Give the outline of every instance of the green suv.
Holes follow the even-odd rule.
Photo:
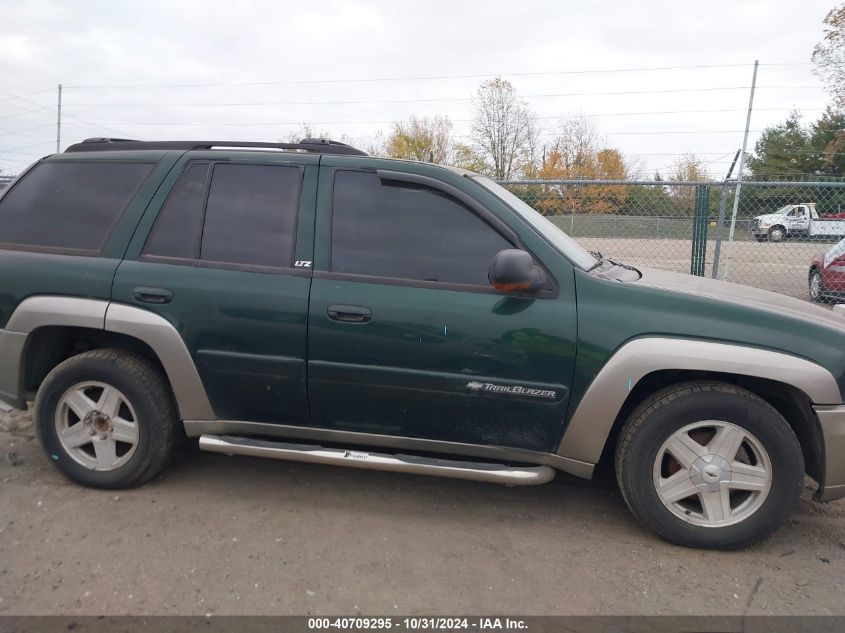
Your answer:
[[[150,142],[92,138],[37,162],[2,193],[0,208],[0,399],[19,409],[34,398],[37,433],[50,460],[71,479],[91,487],[118,488],[139,485],[162,471],[183,436],[197,438],[203,450],[521,485],[545,484],[559,470],[589,479],[601,467],[613,468],[626,501],[637,518],[667,540],[693,547],[738,548],[766,537],[787,519],[802,490],[805,473],[817,482],[816,499],[826,501],[845,496],[845,320],[834,312],[757,289],[655,270],[640,270],[585,251],[555,225],[495,182],[470,172],[430,164],[374,158],[344,144],[310,138],[295,144],[215,142]]]

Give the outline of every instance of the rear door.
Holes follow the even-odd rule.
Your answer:
[[[318,156],[261,152],[237,152],[222,160],[219,152],[209,151],[186,154],[154,199],[114,280],[113,300],[151,310],[169,320],[181,334],[193,358],[218,419],[291,424],[308,424],[305,382],[306,320],[311,268],[294,266],[297,260],[312,260],[314,207]]]
[[[309,311],[309,397],[313,424],[324,428],[454,442],[552,450],[559,438],[574,365],[576,330],[574,287],[571,268],[559,275],[559,286],[551,274],[545,289],[528,298],[492,289],[487,280],[489,264],[499,250],[524,247],[512,229],[482,206],[455,196],[456,188],[405,181],[391,173],[342,167],[350,160],[325,156],[321,165],[314,277]]]

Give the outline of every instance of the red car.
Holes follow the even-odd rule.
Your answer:
[[[810,298],[816,302],[845,299],[845,238],[826,251],[816,256],[812,262],[809,272],[808,281]]]

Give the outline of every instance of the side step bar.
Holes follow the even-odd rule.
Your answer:
[[[512,467],[500,464],[451,460],[400,454],[394,455],[323,447],[316,445],[294,444],[230,436],[202,435],[199,440],[199,447],[205,451],[228,454],[243,455],[301,462],[339,465],[358,468],[437,476],[469,480],[500,483],[508,485],[539,485],[551,481],[555,475],[554,469],[548,466],[524,467]]]

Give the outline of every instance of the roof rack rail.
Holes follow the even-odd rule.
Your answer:
[[[315,138],[306,138],[297,143],[285,143],[238,141],[154,141],[150,142],[130,139],[95,137],[70,146],[65,151],[66,153],[100,151],[149,150],[195,150],[223,148],[268,149],[295,151],[312,153],[356,155],[367,156],[365,152],[344,143],[327,139]]]

